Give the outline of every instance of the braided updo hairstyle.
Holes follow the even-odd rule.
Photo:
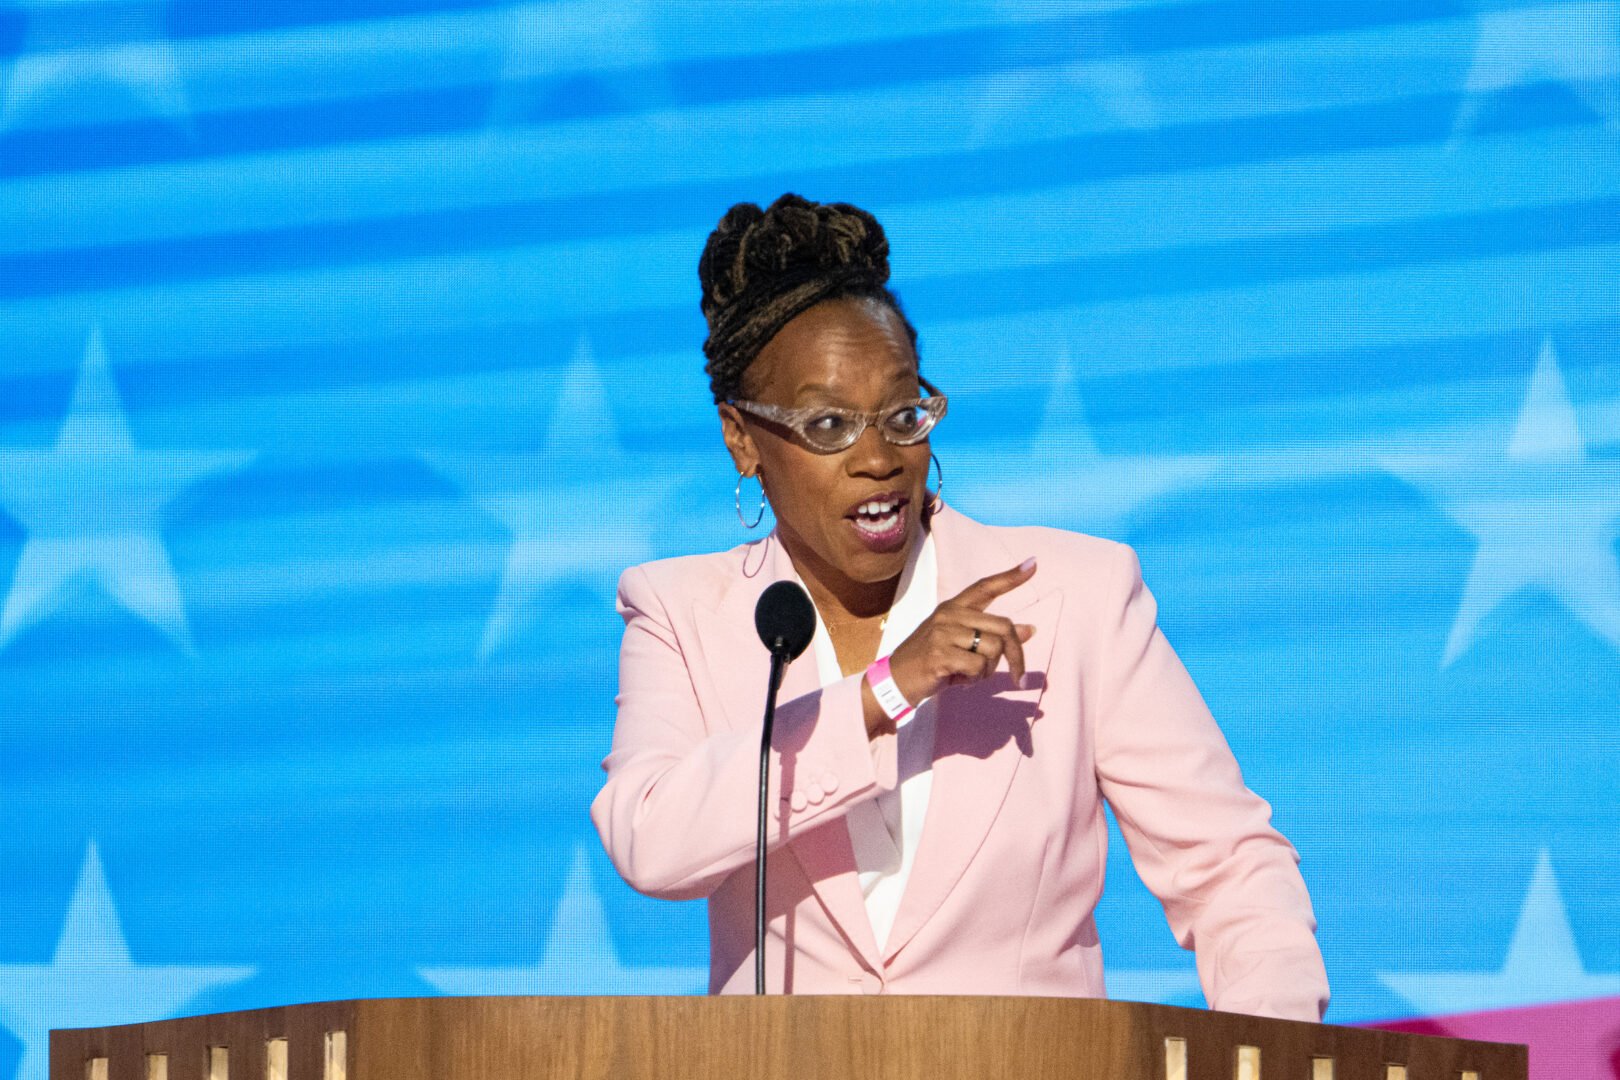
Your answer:
[[[710,331],[703,347],[715,403],[738,399],[744,372],[764,347],[791,319],[819,303],[842,298],[877,299],[898,314],[915,349],[917,335],[895,296],[885,285],[889,276],[888,243],[880,223],[869,213],[845,202],[820,204],[786,193],[764,210],[754,203],[737,203],[726,213],[708,239],[699,264],[702,309]]]

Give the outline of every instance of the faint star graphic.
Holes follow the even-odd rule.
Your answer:
[[[136,449],[110,371],[99,327],[91,330],[68,412],[52,450],[0,449],[0,506],[22,523],[28,534],[0,614],[0,649],[14,640],[19,633],[60,610],[91,583],[120,605],[154,625],[186,653],[193,649],[184,606],[160,531],[161,506],[200,477],[243,466],[254,454]]]
[[[553,584],[580,579],[611,591],[622,569],[653,558],[651,515],[660,493],[621,449],[611,406],[587,338],[581,334],[548,423],[543,447],[528,453],[464,455],[424,454],[431,467],[454,479],[513,535],[502,579],[478,649],[482,659],[509,643],[540,615],[536,601],[542,591]]]
[[[998,129],[1014,119],[1079,113],[1084,116],[1102,111],[1120,127],[1142,129],[1157,126],[1160,113],[1136,59],[1117,39],[1119,34],[1103,23],[1097,23],[1092,40],[1083,43],[1090,55],[1062,64],[1035,66],[1020,63],[1016,52],[1008,50],[1005,60],[986,80],[971,113],[971,122],[966,136],[969,147],[994,143]],[[1030,5],[1026,0],[998,0],[992,9],[1005,14],[1010,25],[1025,23]]]
[[[0,132],[28,123],[52,124],[93,122],[128,118],[132,108],[164,118],[191,133],[191,114],[173,46],[162,23],[167,0],[27,0],[19,6],[28,19],[23,43],[11,67],[0,106]]]
[[[0,964],[0,1023],[23,1043],[23,1053],[14,1080],[46,1080],[49,1069],[49,1029],[54,1028],[89,1027],[145,1022],[176,1016],[186,1003],[202,992],[251,977],[257,968],[242,966],[187,966],[137,964],[133,961],[107,884],[96,843],[88,846],[53,959],[47,964]]]
[[[1616,648],[1620,648],[1620,568],[1614,545],[1620,530],[1620,463],[1591,462],[1550,339],[1545,339],[1505,455],[1449,454],[1387,456],[1383,467],[1428,496],[1458,524],[1473,534],[1478,545],[1440,666],[1448,666],[1472,647],[1484,619],[1517,590],[1533,587],[1553,597],[1588,628]]]
[[[671,90],[664,70],[665,58],[662,30],[645,0],[609,5],[586,3],[517,3],[507,8],[502,54],[488,117],[489,128],[518,125],[555,115],[568,116],[603,109],[637,114],[640,120],[671,103]]]
[[[1490,96],[1513,87],[1551,81],[1565,85],[1603,119],[1609,130],[1620,131],[1620,4],[1612,0],[1577,2],[1481,11],[1477,16],[1479,29],[1461,103],[1453,119],[1450,144],[1455,146],[1477,123]]]
[[[1160,455],[1102,454],[1097,447],[1087,418],[1070,349],[1064,346],[1054,358],[1054,373],[1040,420],[1026,449],[943,456],[945,501],[991,523],[1041,524],[1106,533],[1116,531],[1139,511],[1171,493],[1195,486],[1216,472],[1220,463],[1209,457]]]
[[[1379,979],[1421,1015],[1436,1016],[1514,1008],[1620,995],[1620,974],[1593,974],[1586,971],[1573,935],[1548,851],[1541,851],[1501,968],[1493,972],[1423,971],[1376,972]]]
[[[708,985],[708,968],[697,966],[630,967],[622,963],[611,935],[609,920],[592,882],[587,856],[582,849],[575,852],[539,962],[528,966],[462,967],[419,967],[420,977],[446,995],[594,995],[617,994],[652,995],[704,993]]]

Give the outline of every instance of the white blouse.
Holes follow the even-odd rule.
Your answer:
[[[852,807],[846,818],[867,911],[878,947],[882,950],[893,924],[915,857],[931,791],[935,703],[930,697],[899,722],[897,754],[898,787]],[[937,566],[932,538],[926,531],[905,566],[882,637],[878,656],[890,655],[934,610],[938,602]],[[819,610],[813,645],[821,683],[824,687],[845,678]]]

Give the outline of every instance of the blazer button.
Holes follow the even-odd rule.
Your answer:
[[[881,994],[883,990],[883,983],[880,977],[873,973],[867,972],[863,976],[861,981],[863,992],[869,995]]]
[[[808,804],[806,796],[803,791],[794,791],[791,796],[790,805],[793,812],[801,812],[805,810]]]
[[[821,777],[820,782],[820,786],[826,793],[830,794],[836,792],[838,785],[838,779],[835,774],[829,773]]]
[[[812,784],[805,790],[810,803],[818,805],[824,801],[825,797],[825,793],[819,785]]]

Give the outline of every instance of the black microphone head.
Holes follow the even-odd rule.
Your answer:
[[[758,634],[769,651],[789,661],[797,658],[809,644],[815,634],[816,614],[810,598],[802,587],[791,581],[777,581],[765,589],[756,605],[755,622]]]

